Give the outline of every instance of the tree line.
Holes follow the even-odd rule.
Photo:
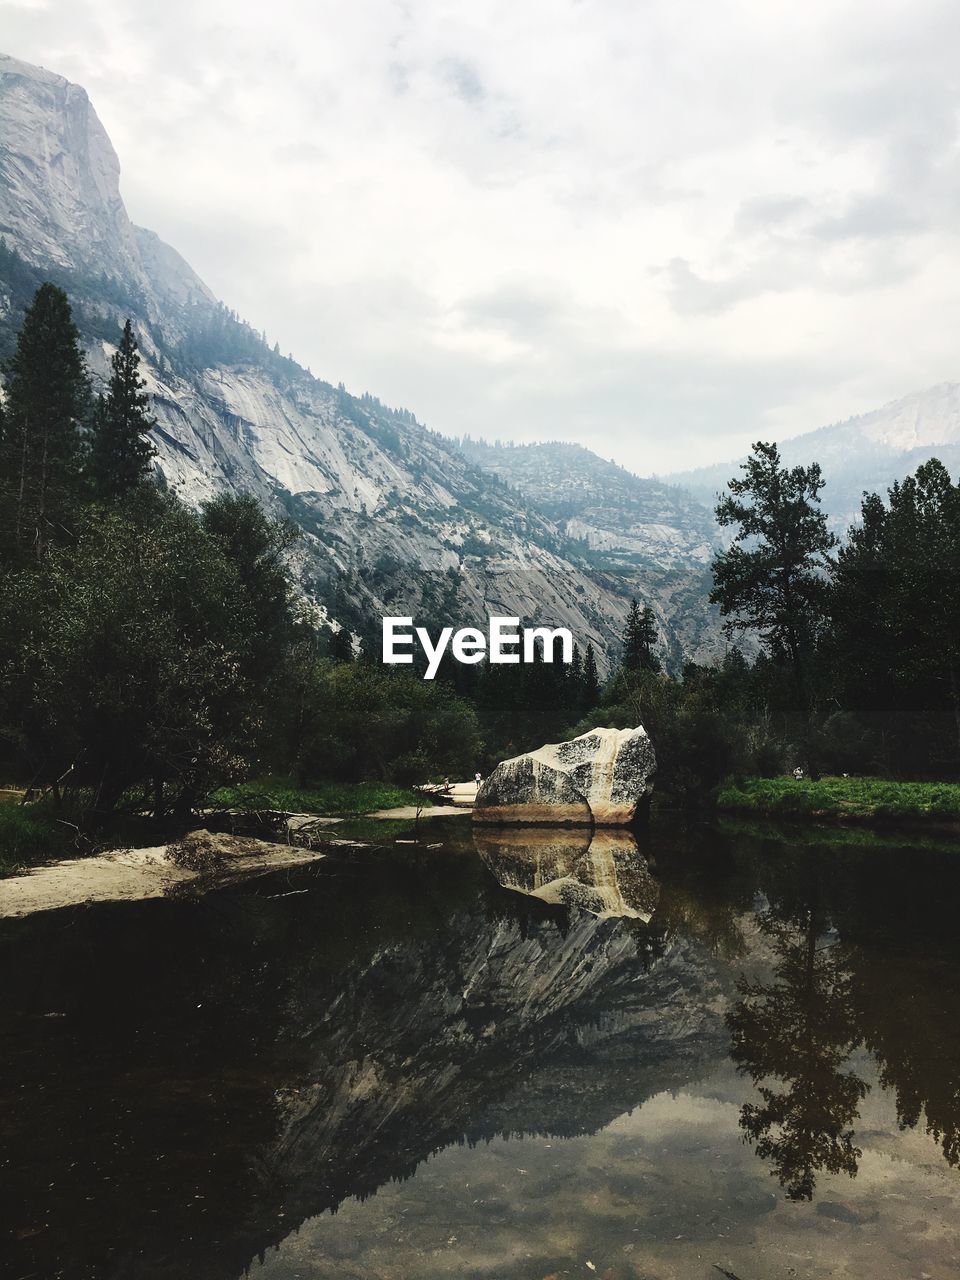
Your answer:
[[[960,486],[936,457],[890,488],[886,496],[864,494],[860,519],[841,542],[830,532],[820,501],[824,483],[820,465],[784,467],[776,444],[759,442],[716,506],[717,522],[735,532],[731,546],[714,557],[710,598],[719,608],[729,640],[750,636],[760,653],[749,663],[736,645],[713,667],[687,664],[678,680],[665,677],[651,658],[656,625],[650,611],[633,608],[623,639],[623,660],[592,716],[621,724],[644,722],[657,743],[661,767],[658,781],[681,798],[701,798],[729,775],[772,775],[797,769],[814,778],[824,771],[936,780],[960,779]]]

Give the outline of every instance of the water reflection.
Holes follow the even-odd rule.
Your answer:
[[[861,1151],[855,1144],[852,1126],[868,1087],[847,1063],[858,1042],[851,975],[842,948],[830,937],[817,882],[813,875],[807,902],[786,911],[774,907],[760,913],[760,930],[772,947],[775,958],[773,982],[740,982],[741,997],[728,1016],[732,1058],[755,1083],[761,1102],[747,1102],[741,1108],[741,1126],[761,1158],[769,1162],[791,1200],[812,1199],[818,1172],[856,1174]]]
[[[11,980],[0,991],[0,1216],[17,1258],[12,1274],[109,1280],[188,1275],[194,1280],[236,1280],[252,1260],[315,1216],[409,1176],[435,1151],[505,1137],[603,1135],[617,1118],[721,1076],[757,1154],[795,1200],[814,1197],[818,1177],[855,1172],[864,1138],[857,1133],[866,1086],[850,1055],[872,1056],[872,1076],[895,1095],[899,1124],[925,1130],[955,1165],[960,1119],[960,949],[955,926],[960,867],[933,854],[912,856],[907,877],[903,850],[826,851],[712,829],[652,828],[641,851],[633,841],[485,831],[477,852],[464,832],[441,848],[358,854],[193,901],[118,905],[6,923],[0,931],[0,957]],[[677,1236],[673,1190],[659,1178],[661,1151],[628,1178],[621,1149],[614,1187],[600,1158],[581,1176],[595,1199],[644,1197],[646,1221],[663,1221],[664,1241]],[[711,1172],[728,1161],[719,1131],[689,1159]],[[576,1198],[579,1173],[564,1173],[568,1212],[595,1212]],[[706,1221],[715,1205],[692,1199],[689,1220]],[[737,1193],[766,1213],[764,1197],[746,1187]],[[514,1205],[505,1199],[496,1211],[508,1230]],[[444,1218],[442,1188],[429,1210]],[[896,1152],[896,1125],[884,1138]]]
[[[7,1161],[0,1171],[0,1199],[9,1229],[18,1235],[23,1274],[108,1278],[169,1274],[228,1280],[304,1220],[412,1174],[422,1160],[450,1143],[524,1134],[571,1135],[594,1132],[656,1093],[680,1088],[723,1057],[725,1038],[718,1002],[730,981],[696,941],[678,937],[667,946],[649,932],[500,889],[475,856],[435,850],[405,852],[288,874],[189,903],[173,901],[103,908],[22,922],[2,930],[8,971],[21,979],[5,990],[0,1091]]]
[[[900,1130],[922,1128],[937,1142],[948,1164],[956,1166],[960,1152],[960,953],[955,922],[960,895],[955,850],[944,851],[946,857],[903,848],[874,849],[861,839],[855,846],[826,849],[809,844],[791,849],[781,841],[740,841],[740,851],[749,856],[765,898],[754,914],[760,936],[770,949],[772,976],[738,982],[739,998],[727,1015],[733,1061],[755,1084],[759,1100],[749,1098],[741,1108],[741,1129],[793,1200],[812,1200],[820,1174],[856,1176],[862,1154],[855,1127],[868,1086],[851,1062],[858,1051],[868,1050],[876,1065],[881,1086],[894,1092]]]
[[[580,908],[600,918],[618,917],[651,921],[661,890],[631,831],[620,828],[599,828],[595,830],[529,827],[525,828],[475,828],[474,835],[477,850],[499,884],[552,904]]]

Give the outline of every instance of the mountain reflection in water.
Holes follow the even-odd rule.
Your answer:
[[[641,840],[484,831],[475,849],[457,826],[443,848],[364,852],[190,901],[122,904],[5,923],[2,1041],[3,1218],[16,1276],[59,1276],[80,1280],[179,1276],[234,1280],[260,1255],[318,1216],[410,1176],[435,1151],[525,1135],[558,1140],[617,1132],[617,1120],[658,1098],[686,1096],[704,1079],[737,1104],[741,1130],[788,1200],[817,1199],[818,1178],[857,1174],[863,1149],[857,1130],[869,1083],[895,1101],[896,1121],[885,1141],[902,1142],[897,1126],[927,1133],[950,1167],[957,1164],[960,1114],[960,953],[955,922],[960,876],[945,854],[869,845],[831,848],[715,829],[654,826]],[[627,1198],[631,1212],[675,1202],[675,1194],[648,1175]],[[665,1206],[664,1228],[646,1236],[648,1259],[677,1234]],[[500,1265],[497,1276],[544,1276],[537,1259]],[[421,1261],[414,1270],[329,1271],[330,1275],[441,1275]],[[620,1229],[608,1213],[590,1229],[613,1240]],[[510,1232],[517,1203],[498,1208],[499,1230]],[[719,1138],[698,1160],[728,1159]],[[611,1275],[636,1276],[625,1253]],[[446,1191],[428,1207],[442,1223]],[[593,1213],[585,1196],[579,1208],[586,1231]],[[582,1170],[584,1188],[604,1174]]]

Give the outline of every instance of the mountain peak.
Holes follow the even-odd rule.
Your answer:
[[[86,92],[81,86],[73,85],[65,77],[40,66],[34,65],[15,58],[11,55],[0,53],[0,76],[14,76],[38,82],[63,89],[71,88],[86,97]]]
[[[120,165],[116,153],[84,89],[56,74],[5,55],[0,55],[0,234],[28,262],[86,272],[97,271],[139,282],[142,274],[134,234],[119,192]]]

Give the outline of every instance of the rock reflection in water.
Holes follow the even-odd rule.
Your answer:
[[[475,828],[474,839],[480,856],[499,883],[506,888],[535,897],[547,903],[583,909],[600,918],[619,917],[651,921],[661,893],[632,831],[621,828],[596,829],[592,833],[577,828]]]

